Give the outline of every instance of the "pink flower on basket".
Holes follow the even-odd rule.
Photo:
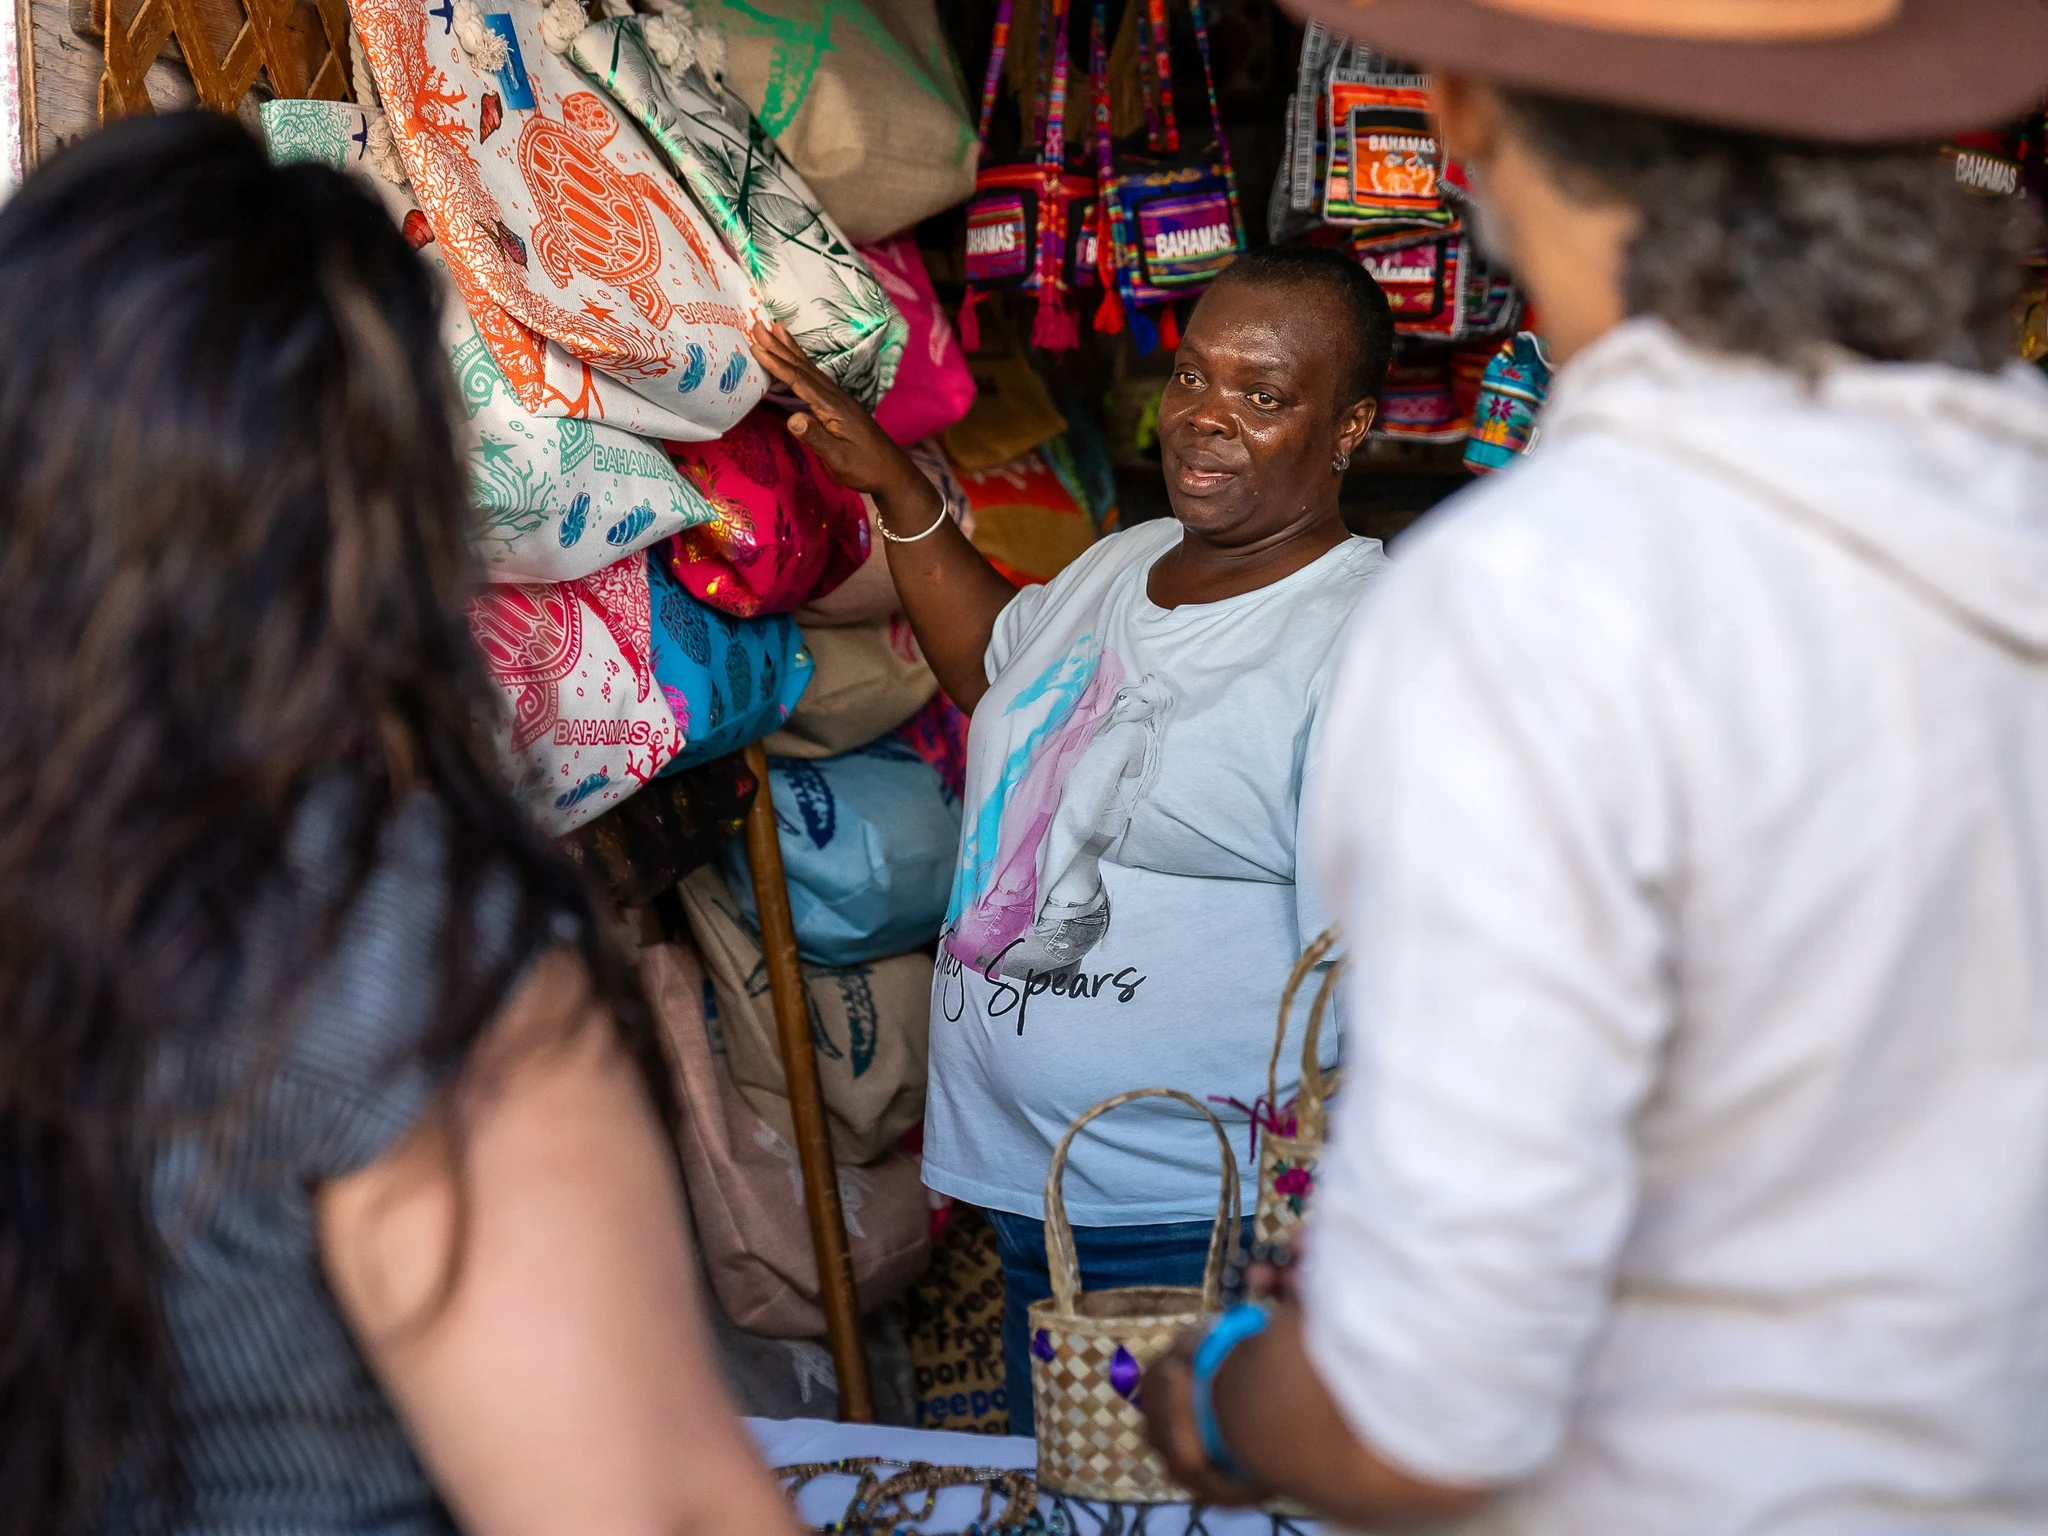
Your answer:
[[[1288,1196],[1306,1196],[1312,1189],[1314,1180],[1312,1170],[1305,1166],[1294,1166],[1285,1168],[1275,1176],[1273,1188],[1277,1194]]]

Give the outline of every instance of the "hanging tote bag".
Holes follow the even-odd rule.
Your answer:
[[[924,1114],[933,960],[920,951],[843,968],[803,964],[803,973],[828,1127],[836,1157],[864,1165],[887,1153]],[[713,981],[730,1072],[746,1101],[786,1139],[793,1139],[786,1085],[764,959],[759,941],[744,923],[719,871],[703,868],[685,879],[678,888],[704,963]]]
[[[857,749],[892,731],[916,714],[937,691],[937,680],[923,657],[907,619],[899,615],[863,624],[804,629],[804,638],[816,664],[813,679],[784,726],[763,743],[769,754],[804,759],[826,758]]]
[[[1182,1091],[1154,1086],[1118,1094],[1089,1109],[1072,1123],[1053,1152],[1045,1188],[1045,1239],[1053,1296],[1028,1306],[1033,1401],[1037,1425],[1038,1479],[1042,1488],[1080,1498],[1140,1504],[1185,1502],[1190,1495],[1170,1480],[1165,1465],[1150,1447],[1138,1398],[1144,1371],[1186,1331],[1220,1310],[1224,1266],[1237,1260],[1241,1228],[1237,1165],[1222,1124],[1206,1106]],[[1109,1111],[1142,1098],[1170,1098],[1201,1114],[1215,1130],[1223,1166],[1214,1230],[1202,1287],[1122,1287],[1083,1294],[1078,1261],[1061,1187],[1071,1145],[1082,1128]]]
[[[786,719],[809,683],[813,668],[811,656],[793,622],[781,615],[736,620],[703,604],[684,590],[660,560],[649,560],[649,576],[652,604],[651,642],[655,679],[684,739],[665,772],[677,772],[735,751],[775,731]]]
[[[679,1145],[695,1233],[712,1288],[728,1318],[745,1332],[774,1338],[815,1338],[826,1332],[795,1147],[758,1115],[733,1084],[719,1039],[716,997],[694,952],[684,944],[663,944],[641,949],[638,966],[649,1005],[667,1043],[682,1106]],[[915,1157],[893,1151],[872,1165],[838,1167],[837,1180],[856,1289],[863,1313],[900,1298],[922,1274],[930,1252],[929,1212]]]
[[[1335,928],[1320,933],[1297,961],[1282,992],[1275,1042],[1269,1061],[1267,1092],[1255,1121],[1259,1132],[1258,1182],[1253,1231],[1256,1244],[1286,1242],[1304,1218],[1311,1198],[1326,1133],[1327,1103],[1340,1086],[1341,1071],[1322,1072],[1319,1053],[1321,1026],[1343,964],[1342,958],[1331,964],[1314,999],[1303,1040],[1298,1096],[1287,1107],[1279,1104],[1277,1074],[1298,988],[1338,941]]]
[[[886,959],[935,941],[944,920],[960,840],[961,808],[934,771],[907,743],[886,737],[848,754],[816,761],[770,757],[770,778],[797,942],[805,959],[827,966],[852,966]],[[757,927],[750,861],[744,848],[728,849],[725,866],[730,891],[745,921]]]
[[[1128,324],[1141,352],[1179,345],[1176,302],[1196,295],[1248,245],[1214,83],[1204,0],[1189,0],[1210,110],[1212,141],[1205,149],[1162,157],[1114,155],[1111,144],[1105,0],[1096,0],[1090,66],[1096,83],[1095,127],[1100,195],[1097,214],[1100,258],[1112,283],[1095,318],[1096,329],[1112,333]],[[1162,96],[1170,102],[1170,85],[1162,81]],[[1157,25],[1164,32],[1164,6]]]
[[[898,445],[907,445],[942,432],[963,418],[975,400],[975,385],[960,344],[935,291],[915,241],[906,235],[863,247],[860,253],[907,323],[907,337],[895,381],[873,411],[878,424]]]
[[[705,603],[740,617],[792,612],[833,591],[868,559],[872,544],[866,507],[859,493],[840,487],[811,450],[789,435],[784,414],[766,405],[714,442],[670,442],[667,450],[683,477],[713,509],[714,518],[685,531],[663,549],[671,570],[686,589]]]
[[[725,78],[794,165],[848,238],[859,246],[882,240],[966,199],[973,190],[977,147],[959,76],[933,0],[696,0],[697,22],[721,32],[727,56]]]
[[[470,316],[409,190],[380,170],[367,145],[387,132],[381,112],[347,103],[286,98],[262,104],[260,118],[270,155],[279,163],[308,159],[364,178],[415,243],[442,293],[442,329],[470,425],[469,464],[473,497],[472,544],[493,581],[552,582],[571,581],[716,515],[681,479],[658,444],[586,417],[536,417],[522,406]]]
[[[589,415],[589,403],[568,397],[548,378],[535,338],[543,338],[680,420],[676,438],[714,438],[740,419],[760,400],[766,378],[746,346],[744,330],[758,303],[742,270],[630,120],[546,46],[540,8],[526,0],[502,0],[505,10],[484,16],[471,0],[449,0],[446,11],[429,12],[424,0],[354,0],[352,11],[406,176],[470,311],[521,401],[539,414]]]
[[[468,605],[471,638],[507,703],[494,724],[494,741],[518,800],[551,836],[567,833],[627,797],[669,763],[683,744],[683,734],[656,682],[652,665],[647,558],[636,554],[576,582],[553,585],[495,584]]]
[[[870,409],[876,405],[895,377],[905,338],[905,324],[872,273],[741,100],[702,70],[692,25],[675,12],[654,22],[654,35],[682,68],[663,68],[650,44],[647,20],[633,15],[588,26],[569,48],[569,57],[643,126],[745,271],[769,316],[787,326],[796,342],[829,378]]]

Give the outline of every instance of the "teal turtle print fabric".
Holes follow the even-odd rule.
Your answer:
[[[629,16],[592,24],[573,42],[568,57],[641,123],[746,271],[768,314],[783,324],[820,369],[870,409],[893,383],[907,327],[875,277],[761,125],[735,95],[693,65],[679,75],[661,69],[647,45],[641,17]]]

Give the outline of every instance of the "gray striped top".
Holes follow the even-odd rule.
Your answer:
[[[172,1142],[155,1165],[154,1212],[170,1256],[162,1297],[180,1371],[181,1449],[194,1500],[178,1531],[226,1536],[408,1536],[454,1529],[391,1404],[372,1375],[322,1275],[312,1192],[324,1181],[360,1170],[393,1148],[415,1122],[434,1088],[416,1048],[432,1022],[436,952],[447,910],[444,812],[424,793],[406,806],[388,831],[371,878],[345,919],[332,964],[311,988],[301,1024],[283,1041],[274,1029],[226,1026],[193,1049],[161,1052],[155,1083],[176,1105],[258,1081],[230,1147],[213,1156],[191,1140]],[[325,831],[310,809],[294,839],[291,862],[303,879],[319,880]],[[108,1528],[118,1531],[138,1523],[118,1498]]]

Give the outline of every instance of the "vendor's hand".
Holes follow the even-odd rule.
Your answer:
[[[779,323],[753,325],[747,333],[756,359],[775,378],[790,389],[809,410],[791,415],[787,429],[817,455],[837,482],[848,489],[877,494],[909,483],[924,484],[921,472],[877,424],[870,413],[822,372],[793,340],[785,327]]]
[[[1225,1480],[1209,1465],[1195,1417],[1192,1398],[1193,1360],[1200,1333],[1199,1329],[1184,1332],[1172,1348],[1144,1371],[1141,1396],[1150,1443],[1163,1458],[1171,1476],[1191,1493],[1195,1501],[1205,1505],[1240,1506],[1258,1503],[1266,1494],[1261,1490]]]

